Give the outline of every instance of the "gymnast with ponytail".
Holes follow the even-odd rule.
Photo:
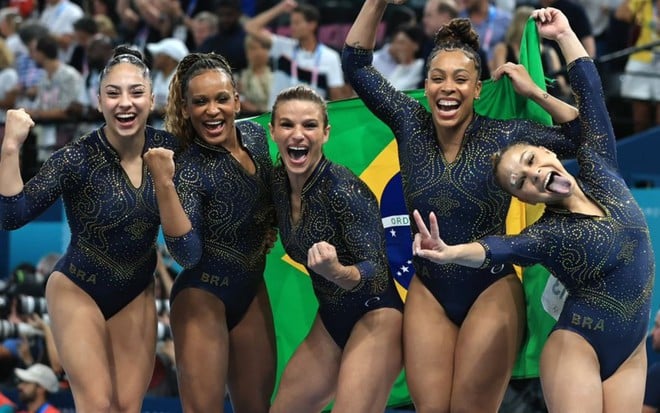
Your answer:
[[[165,240],[174,259],[184,267],[174,283],[171,295],[170,321],[174,342],[179,391],[184,412],[222,412],[227,388],[234,412],[268,412],[275,382],[276,356],[273,316],[263,277],[267,253],[274,242],[275,211],[271,197],[272,165],[265,129],[253,121],[235,122],[241,104],[229,62],[219,54],[192,53],[180,61],[171,84],[165,119],[165,128],[179,138],[182,148],[180,156],[165,148],[152,149],[144,157],[154,178]]]

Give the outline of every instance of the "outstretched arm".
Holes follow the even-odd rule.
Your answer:
[[[419,232],[414,235],[413,248],[413,254],[439,264],[456,264],[473,268],[480,268],[486,259],[486,254],[483,246],[476,242],[453,245],[446,245],[439,235],[439,228],[436,216],[432,211],[429,215],[429,230],[423,220],[419,212],[416,209],[413,214]]]
[[[382,0],[366,0],[363,5],[351,28],[348,33],[345,41],[347,45],[357,48],[373,50],[375,47],[377,28],[383,16],[388,3],[402,4],[405,0],[396,0],[392,1]]]
[[[20,165],[20,149],[27,138],[30,130],[34,126],[34,122],[28,113],[21,109],[9,109],[6,114],[5,132],[0,155],[0,195],[9,197],[18,194],[23,190],[24,184],[21,176]]]

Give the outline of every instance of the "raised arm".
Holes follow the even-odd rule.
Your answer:
[[[550,7],[536,10],[532,14],[532,18],[536,20],[537,27],[539,31],[539,35],[544,38],[556,41],[560,48],[565,60],[568,64],[580,58],[589,57],[589,54],[571,27],[565,15],[557,9]]]
[[[253,17],[245,22],[243,27],[247,33],[254,37],[260,42],[267,45],[270,47],[272,43],[272,34],[266,29],[267,25],[278,17],[283,14],[289,13],[297,7],[297,2],[294,0],[283,0],[274,6]]]
[[[0,153],[0,195],[8,197],[19,194],[23,190],[24,184],[21,174],[20,167],[20,151],[23,144],[27,138],[30,130],[35,125],[29,114],[22,109],[9,109],[6,114],[5,132]]]
[[[389,2],[385,0],[366,0],[363,5],[352,26],[348,33],[345,41],[347,45],[357,48],[373,50],[375,47],[377,28],[382,19],[387,6]],[[403,1],[393,2],[394,3],[403,3]]]

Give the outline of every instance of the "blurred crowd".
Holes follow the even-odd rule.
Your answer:
[[[161,128],[169,84],[179,61],[192,52],[216,52],[226,57],[237,74],[242,118],[269,112],[274,96],[293,81],[309,83],[330,101],[355,96],[343,78],[338,54],[362,1],[181,0],[4,0],[0,2],[0,123],[4,123],[5,110],[23,106],[38,124],[24,149],[25,174],[30,174],[59,146],[104,122],[97,108],[98,77],[117,44],[130,44],[145,52],[152,70],[155,100],[150,123]],[[523,28],[533,8],[553,6],[566,14],[588,53],[598,61],[606,92],[630,103],[630,127],[625,133],[642,132],[660,123],[660,69],[659,0],[497,0],[410,0],[403,5],[388,8],[378,35],[374,66],[402,91],[423,86],[426,60],[431,49],[437,29],[456,16],[469,17],[480,36],[485,80],[490,72],[506,61],[518,61]],[[48,394],[67,387],[66,377],[59,362],[50,330],[44,296],[45,280],[60,255],[47,253],[37,264],[25,263],[16,267],[4,281],[0,294],[0,385],[19,390],[15,407],[29,410]],[[168,322],[169,293],[176,271],[166,251],[161,251],[156,278],[160,320],[158,357],[150,391],[153,396],[176,396],[173,347]],[[551,93],[570,102],[571,94],[563,75],[566,68],[553,44],[543,45],[541,54]],[[281,66],[281,57],[291,45],[293,54],[307,54],[311,65],[305,78],[302,68]],[[337,66],[326,73],[317,73],[322,59],[325,67]],[[630,48],[635,53],[619,53]]]
[[[98,76],[116,44],[131,44],[144,52],[152,68],[155,99],[151,124],[162,127],[168,86],[178,62],[190,52],[216,52],[226,57],[237,74],[241,99],[241,118],[269,112],[274,95],[293,81],[309,83],[329,100],[354,96],[350,86],[344,82],[337,52],[341,49],[348,29],[362,2],[355,0],[336,1],[158,0],[2,0],[0,11],[0,124],[7,108],[24,107],[39,124],[25,148],[25,175],[31,175],[54,149],[103,122],[97,107]],[[425,64],[436,30],[454,16],[469,17],[480,35],[484,77],[504,62],[518,60],[523,29],[532,8],[552,6],[564,11],[588,52],[597,59],[607,94],[625,103],[614,109],[613,121],[619,138],[657,126],[660,116],[659,47],[648,46],[658,44],[658,0],[417,0],[411,0],[402,5],[388,8],[378,35],[374,66],[401,90],[414,89],[423,86]],[[543,45],[542,56],[550,93],[568,100],[572,99],[564,78],[564,67],[554,44]],[[289,44],[293,46],[291,60],[309,61],[309,67],[286,67],[281,63]],[[635,53],[625,51],[631,47],[639,47]]]
[[[6,278],[0,280],[0,413],[17,411],[53,413],[48,410],[38,410],[48,399],[49,394],[68,391],[67,377],[60,363],[50,326],[45,296],[45,287],[47,279],[61,255],[55,251],[44,255],[36,264],[25,262],[16,266]],[[157,358],[148,395],[158,397],[174,397],[178,394],[174,361],[174,348],[169,323],[169,296],[173,281],[177,274],[178,267],[169,254],[165,246],[161,245],[158,251],[158,261],[154,279],[155,296],[158,313],[158,331]],[[13,410],[3,410],[3,404],[11,405]]]

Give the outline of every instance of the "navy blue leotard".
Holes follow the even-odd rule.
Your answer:
[[[573,331],[585,338],[596,351],[600,364],[601,377],[605,381],[627,359],[645,337],[648,325],[655,270],[654,254],[645,217],[618,170],[615,137],[604,100],[599,75],[591,59],[579,59],[568,68],[572,87],[580,103],[580,116],[584,133],[577,157],[580,167],[578,182],[584,193],[597,203],[605,213],[604,217],[587,216],[548,205],[541,218],[517,236],[487,237],[481,241],[487,252],[487,267],[493,263],[512,262],[522,265],[542,263],[565,285],[568,294],[558,321],[554,328]]]
[[[301,197],[301,213],[298,223],[292,223],[289,180],[283,166],[276,167],[273,188],[273,195],[277,212],[281,240],[288,255],[297,262],[306,265],[309,247],[318,242],[325,241],[334,246],[340,263],[345,266],[355,265],[360,270],[361,282],[351,292],[344,289],[308,268],[314,291],[319,303],[319,315],[329,333],[340,348],[344,347],[355,324],[367,312],[380,308],[389,307],[401,310],[403,305],[389,270],[385,249],[385,235],[376,198],[367,185],[345,167],[332,163],[324,157],[320,161],[315,170],[305,183]]]
[[[393,132],[397,142],[405,202],[409,213],[416,209],[425,217],[432,211],[437,215],[445,241],[450,244],[470,242],[487,235],[505,233],[505,221],[511,196],[496,185],[492,172],[491,155],[515,141],[525,141],[549,147],[561,156],[572,154],[576,145],[563,135],[578,135],[577,120],[559,127],[549,127],[527,120],[495,120],[475,114],[465,133],[459,154],[453,162],[446,162],[437,140],[431,113],[419,102],[392,87],[372,65],[372,51],[354,48],[346,45],[342,54],[344,74],[358,95],[375,115],[388,125]],[[461,325],[469,309],[478,296],[495,281],[515,271],[510,264],[498,265],[481,271],[456,265],[440,265],[413,257],[416,274],[444,308],[447,315],[456,325]]]
[[[39,215],[61,196],[71,232],[71,240],[63,256],[53,269],[63,273],[93,298],[107,320],[146,289],[153,280],[156,263],[156,240],[160,223],[153,182],[148,170],[144,164],[141,186],[136,189],[130,181],[120,163],[119,157],[100,128],[89,133],[55,152],[44,164],[38,173],[25,184],[23,191],[13,197],[0,197],[0,228],[9,230],[21,227]],[[176,140],[169,133],[147,126],[143,153],[154,147],[176,148]]]
[[[233,328],[242,318],[256,295],[257,287],[262,283],[265,264],[265,234],[275,226],[276,219],[271,194],[272,166],[265,130],[255,122],[243,121],[236,124],[239,142],[251,157],[257,170],[251,175],[224,147],[208,145],[199,138],[176,159],[175,184],[183,206],[192,223],[192,230],[180,238],[166,237],[166,241],[172,255],[184,268],[175,280],[171,294],[172,302],[182,289],[191,287],[203,289],[217,296],[225,304],[228,329]]]

